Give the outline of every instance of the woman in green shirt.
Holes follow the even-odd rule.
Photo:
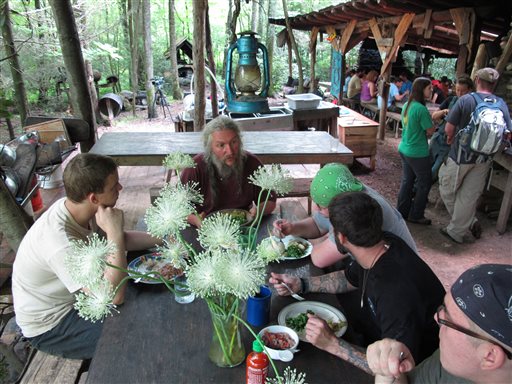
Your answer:
[[[398,147],[403,169],[397,207],[398,210],[406,220],[415,223],[429,225],[432,221],[423,216],[432,182],[431,171],[431,164],[427,136],[432,134],[435,128],[428,110],[425,105],[426,101],[430,99],[432,94],[432,84],[429,78],[420,77],[414,81],[411,94],[408,101],[404,106],[401,119],[403,130],[402,139]]]

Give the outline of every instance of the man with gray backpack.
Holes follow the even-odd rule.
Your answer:
[[[456,243],[473,243],[475,238],[479,238],[481,234],[481,227],[475,216],[478,199],[483,192],[493,155],[500,149],[505,132],[512,130],[512,125],[508,108],[504,101],[492,93],[499,76],[498,72],[491,68],[484,68],[477,71],[475,79],[476,91],[463,96],[459,99],[446,118],[447,122],[445,128],[447,143],[451,145],[449,156],[439,171],[439,188],[441,197],[451,217],[449,225],[441,229],[441,233]]]

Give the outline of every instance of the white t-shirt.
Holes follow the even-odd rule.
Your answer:
[[[54,203],[33,225],[23,239],[18,250],[13,267],[12,288],[16,321],[20,327],[25,337],[34,337],[44,333],[56,326],[60,321],[73,307],[75,300],[74,293],[82,287],[71,278],[65,265],[64,259],[70,248],[70,240],[85,240],[92,230],[81,227],[73,218],[65,206],[63,198]]]

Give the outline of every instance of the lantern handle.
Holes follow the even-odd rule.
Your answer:
[[[268,92],[270,85],[269,64],[268,57],[268,53],[267,49],[262,43],[258,42],[258,49],[262,51],[263,57],[263,64],[264,74],[263,79],[264,77],[264,83],[262,87],[262,91],[260,92],[260,96],[264,97],[268,97]]]

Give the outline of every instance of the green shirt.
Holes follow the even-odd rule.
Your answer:
[[[438,384],[436,383],[445,384],[471,384],[472,382],[468,380],[455,376],[447,372],[442,366],[440,362],[440,354],[438,348],[430,357],[425,360],[412,371],[407,374],[409,384]]]
[[[399,152],[408,157],[418,158],[429,156],[429,151],[426,130],[434,126],[428,109],[422,104],[413,100],[407,112],[407,116],[404,116],[408,103],[405,104],[403,108],[401,117],[403,130],[402,139],[398,147]]]

